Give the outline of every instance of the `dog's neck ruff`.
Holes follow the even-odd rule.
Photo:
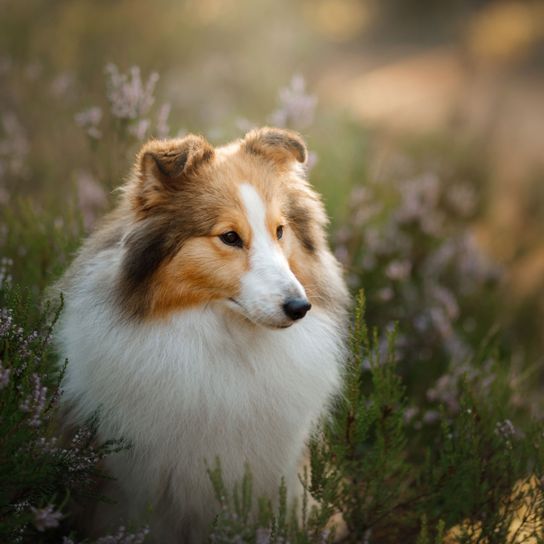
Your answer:
[[[323,411],[323,404],[338,389],[343,355],[341,338],[334,318],[318,308],[313,309],[304,320],[285,330],[274,330],[250,323],[213,303],[203,306],[178,312],[162,320],[143,322],[120,320],[116,307],[98,299],[102,274],[95,274],[95,288],[89,285],[75,295],[79,300],[73,305],[74,297],[69,297],[60,325],[60,337],[63,353],[72,364],[68,365],[64,386],[66,401],[73,400],[80,419],[90,416],[97,409],[107,413],[100,430],[104,438],[120,436],[153,442],[161,438],[156,435],[175,428],[184,432],[182,419],[187,419],[187,414],[200,410],[223,420],[226,412],[251,422],[251,413],[271,403],[279,406],[287,419],[314,418]],[[159,425],[149,419],[151,414],[160,414],[165,420]],[[103,272],[108,275],[113,273],[111,267],[104,267]]]

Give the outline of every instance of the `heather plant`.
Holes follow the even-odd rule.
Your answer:
[[[43,178],[43,171],[34,171],[35,165],[30,159],[28,151],[30,144],[27,133],[15,110],[5,110],[0,105],[0,115],[6,121],[0,128],[0,243],[3,257],[10,259],[11,275],[32,292],[37,304],[44,289],[59,277],[71,259],[84,234],[90,230],[98,217],[107,211],[112,200],[110,196],[111,189],[119,184],[126,174],[138,146],[149,137],[165,137],[169,134],[168,119],[171,105],[163,103],[156,107],[154,91],[159,76],[155,73],[143,78],[138,67],[133,67],[124,73],[111,63],[105,67],[105,95],[97,99],[98,104],[76,112],[70,120],[71,130],[79,128],[87,143],[88,156],[80,152],[79,166],[73,170],[73,182],[66,190],[62,200],[48,194],[39,198],[29,198],[22,189],[27,178]],[[20,81],[20,70],[10,66],[2,76],[11,78],[13,87],[29,91]],[[56,89],[65,78],[58,82],[59,77],[50,82],[49,92],[66,94],[66,89]],[[63,120],[71,115],[68,109],[58,116]]]
[[[256,516],[251,516],[251,477],[248,473],[241,485],[230,494],[221,483],[219,465],[210,472],[221,508],[212,537],[212,542],[328,542],[335,538],[347,543],[447,542],[451,544],[541,542],[544,529],[543,461],[544,427],[540,421],[517,428],[507,416],[514,412],[511,386],[504,371],[498,370],[490,395],[480,395],[480,382],[467,374],[460,382],[460,408],[457,415],[448,418],[444,405],[441,424],[416,453],[410,447],[417,439],[406,420],[407,389],[397,370],[395,341],[396,331],[389,332],[385,351],[376,330],[369,332],[364,319],[364,299],[360,293],[356,308],[343,398],[335,407],[332,417],[321,423],[310,444],[310,474],[306,468],[302,479],[306,490],[302,500],[302,516],[288,515],[283,487],[276,510],[261,501]],[[492,358],[497,369],[505,365],[492,346],[488,344],[478,356]],[[311,496],[312,508],[307,508]]]
[[[495,316],[508,307],[498,294],[503,271],[483,252],[474,233],[486,201],[481,169],[436,158],[436,151],[422,158],[406,149],[377,174],[372,173],[359,149],[364,130],[336,118],[343,145],[321,142],[314,125],[317,102],[299,75],[278,92],[276,108],[257,123],[239,119],[238,130],[266,123],[302,131],[323,161],[314,172],[319,189],[339,203],[341,188],[351,187],[347,213],[333,217],[335,249],[354,293],[362,286],[368,296],[365,319],[362,298],[356,305],[344,394],[333,407],[333,414],[319,425],[310,444],[309,464],[300,476],[305,490],[294,509],[289,506],[284,486],[278,481],[280,499],[275,505],[252,495],[250,470],[236,489],[227,489],[221,479],[220,460],[209,469],[220,512],[212,529],[211,542],[290,543],[350,542],[487,543],[542,542],[542,470],[543,426],[531,418],[523,396],[529,386],[517,374],[534,375],[526,362],[514,364],[515,348],[496,326]],[[157,73],[145,74],[136,66],[124,71],[110,63],[105,69],[104,94],[80,101],[78,82],[67,72],[50,77],[38,64],[19,68],[0,65],[0,77],[11,77],[21,99],[9,95],[0,107],[0,458],[0,541],[79,543],[84,536],[73,533],[74,504],[93,495],[92,481],[105,476],[98,468],[100,460],[123,446],[120,442],[95,443],[95,421],[64,440],[58,426],[59,385],[62,375],[48,340],[55,318],[40,305],[43,292],[66,267],[84,235],[110,206],[110,190],[124,179],[137,147],[146,139],[184,133],[169,126],[170,104],[156,99]],[[86,144],[65,154],[73,174],[61,198],[31,197],[22,191],[34,180],[44,187],[58,182],[44,160],[36,160],[30,128],[46,111],[39,98],[29,97],[30,82],[38,82],[55,97],[58,122]],[[103,544],[143,542],[148,531],[129,532],[123,527],[97,541]],[[316,161],[316,153],[310,153],[310,168]],[[217,127],[202,130],[209,136]]]
[[[289,542],[299,544],[325,544],[334,541],[335,534],[334,527],[329,527],[329,519],[333,511],[325,505],[310,504],[310,494],[308,490],[308,467],[304,467],[304,475],[300,477],[305,489],[300,497],[292,497],[294,501],[288,501],[286,488],[283,481],[279,484],[277,501],[275,505],[268,499],[260,498],[255,502],[252,490],[252,482],[251,469],[247,467],[242,481],[232,489],[227,489],[222,479],[220,459],[217,459],[214,467],[207,470],[214,488],[220,509],[213,526],[209,541],[215,544],[225,544],[231,542],[245,542],[259,544],[277,544]]]
[[[99,467],[100,461],[107,455],[112,454],[127,446],[121,441],[109,441],[98,444],[96,438],[96,417],[64,439],[58,427],[60,387],[63,371],[58,365],[50,345],[52,328],[61,306],[57,306],[50,321],[43,317],[37,323],[31,316],[36,312],[27,310],[30,298],[19,289],[11,287],[5,277],[1,283],[0,320],[0,539],[5,542],[58,542],[62,535],[67,534],[73,521],[68,505],[95,497],[94,488],[97,480],[108,477]]]
[[[497,317],[501,312],[499,287],[503,270],[480,248],[473,226],[482,206],[480,195],[482,188],[475,188],[476,173],[460,182],[450,170],[436,162],[431,170],[427,164],[403,156],[392,162],[392,167],[352,190],[348,218],[336,233],[336,254],[348,270],[348,280],[354,289],[362,285],[369,294],[369,321],[386,329],[395,321],[402,323],[402,334],[397,335],[395,348],[411,394],[421,397],[409,413],[415,425],[437,422],[439,415],[436,404],[443,403],[449,413],[459,410],[458,387],[459,378],[466,373],[486,373],[486,363],[477,368],[470,362],[481,341],[497,324]]]
[[[87,206],[94,204],[99,210],[104,208],[106,203],[104,187],[111,189],[118,185],[125,174],[138,145],[151,137],[164,138],[171,134],[168,122],[171,106],[166,102],[156,107],[155,88],[159,78],[158,73],[153,72],[146,78],[142,77],[140,68],[134,65],[126,72],[121,71],[114,63],[108,63],[105,68],[105,102],[102,98],[102,105],[93,105],[77,113],[74,118],[75,122],[85,132],[92,155],[94,172],[82,171],[78,177],[78,186],[80,198]],[[87,223],[92,223],[92,218],[87,217]]]

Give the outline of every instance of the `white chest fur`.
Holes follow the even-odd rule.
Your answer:
[[[213,511],[213,499],[204,464],[219,457],[227,486],[242,478],[246,462],[251,467],[256,495],[274,495],[282,475],[292,484],[304,444],[312,427],[339,388],[343,354],[339,332],[333,319],[316,307],[305,318],[287,330],[270,330],[233,317],[214,305],[182,312],[161,323],[151,324],[122,323],[106,301],[97,303],[91,292],[80,291],[68,297],[59,332],[62,354],[69,362],[64,384],[64,398],[74,409],[78,423],[100,409],[100,438],[124,437],[133,444],[132,450],[109,464],[125,496],[125,515],[134,515],[146,504],[166,503],[176,519],[186,524],[190,517],[207,523]]]

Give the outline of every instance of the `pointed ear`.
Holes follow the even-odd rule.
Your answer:
[[[305,163],[307,159],[307,148],[301,136],[297,133],[293,131],[282,129],[265,127],[250,131],[245,137],[241,145],[249,154],[260,155],[280,165],[284,165],[295,160],[300,163]]]
[[[214,149],[203,137],[190,134],[183,138],[167,140],[153,140],[144,145],[138,156],[138,176],[142,182],[154,184],[160,183],[165,189],[176,189],[183,180],[195,174],[203,164],[211,161],[214,156]]]
[[[146,143],[138,154],[135,167],[135,175],[127,190],[132,207],[140,214],[144,215],[154,209],[160,209],[171,202],[173,193],[182,189],[186,181],[196,176],[200,168],[213,160],[215,152],[213,147],[201,136],[189,135],[183,138],[167,140],[153,140]]]

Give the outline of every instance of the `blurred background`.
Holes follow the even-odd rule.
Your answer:
[[[353,290],[363,287],[367,291],[369,324],[389,327],[399,322],[398,356],[414,391],[424,400],[413,411],[414,425],[432,424],[437,418],[436,404],[445,402],[453,412],[459,408],[454,389],[461,373],[485,371],[485,362],[472,363],[478,345],[490,335],[496,335],[501,348],[513,356],[512,379],[539,386],[544,378],[541,353],[544,346],[544,3],[540,1],[441,0],[157,0],[153,3],[140,0],[0,0],[0,236],[2,281],[20,283],[38,294],[63,270],[83,236],[114,200],[111,192],[127,175],[136,149],[148,138],[199,132],[218,145],[242,134],[254,125],[271,124],[294,128],[304,135],[312,152],[310,178],[324,197],[332,221],[331,240]],[[540,415],[537,386],[533,397],[520,394],[520,405],[532,398],[530,409]]]

